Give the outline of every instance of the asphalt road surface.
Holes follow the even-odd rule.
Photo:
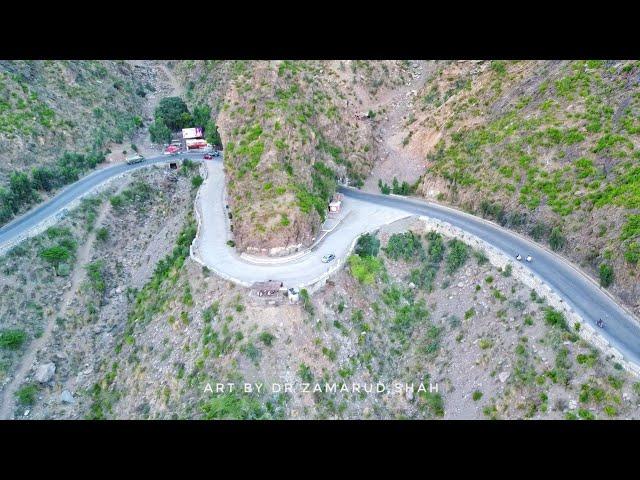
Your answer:
[[[468,214],[435,204],[413,199],[367,193],[349,188],[342,188],[342,192],[349,198],[372,202],[392,208],[396,208],[417,215],[423,215],[447,222],[476,236],[499,249],[514,259],[520,253],[524,259],[529,253],[533,258],[532,263],[524,262],[527,267],[554,290],[595,329],[598,318],[604,319],[605,327],[600,333],[627,358],[640,366],[640,324],[623,309],[596,284],[557,255],[526,239],[508,230]]]
[[[375,229],[383,225],[411,215],[401,210],[370,202],[350,198],[344,201],[343,209],[349,210],[350,214],[337,228],[326,236],[317,246],[308,253],[285,263],[265,264],[250,263],[239,257],[235,249],[228,246],[226,242],[229,238],[223,194],[224,180],[222,161],[206,161],[208,176],[201,187],[198,207],[202,222],[195,248],[196,254],[209,268],[223,276],[227,276],[248,285],[258,281],[274,280],[281,281],[288,287],[305,287],[333,269],[347,257],[352,242],[363,232]],[[320,260],[324,254],[335,253],[336,259],[329,263],[324,263]]]
[[[4,226],[0,230],[0,246],[12,241],[35,226],[59,212],[73,201],[89,192],[109,179],[127,172],[155,164],[173,161],[183,158],[201,159],[202,154],[188,154],[180,156],[158,156],[149,158],[140,163],[129,165],[123,163],[97,170],[66,187],[50,200],[38,206]]]
[[[222,202],[222,164],[219,160],[207,161],[209,177],[201,188],[200,204],[203,221],[198,242],[199,255],[212,269],[243,280],[248,283],[270,279],[281,280],[291,286],[299,285],[332,267],[319,260],[326,253],[334,253],[337,257],[334,262],[344,261],[351,243],[361,232],[373,230],[379,225],[411,215],[424,215],[447,222],[484,240],[513,258],[519,253],[524,257],[531,254],[534,260],[524,265],[551,287],[575,310],[629,360],[640,366],[640,324],[592,281],[557,255],[520,236],[498,226],[468,214],[435,204],[415,199],[367,193],[348,188],[341,189],[345,196],[345,207],[354,210],[347,221],[326,237],[318,247],[305,256],[286,263],[271,265],[257,265],[246,262],[232,249],[226,245],[226,223]],[[202,159],[202,154],[189,154],[177,157],[157,156],[135,165],[121,164],[96,171],[66,188],[53,198],[0,229],[0,246],[17,238],[28,230],[61,210],[75,200],[110,178],[131,170],[186,157],[196,160]],[[606,321],[604,330],[595,326],[599,317]]]

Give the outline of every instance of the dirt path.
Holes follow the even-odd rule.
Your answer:
[[[390,185],[393,177],[397,177],[399,181],[415,182],[424,172],[426,167],[425,159],[420,156],[405,149],[403,143],[412,127],[407,125],[415,109],[416,98],[414,93],[420,91],[435,69],[434,62],[420,61],[418,65],[418,73],[416,78],[412,77],[410,82],[394,91],[393,95],[385,99],[385,104],[377,107],[386,107],[387,111],[383,120],[376,127],[374,133],[375,138],[380,142],[379,147],[380,158],[374,167],[371,174],[365,183],[364,190],[372,192],[379,192],[378,179],[383,179]]]
[[[165,64],[159,63],[158,62],[157,67],[159,71],[163,72],[166,78],[173,89],[170,96],[183,96],[184,91],[182,86],[173,73]]]
[[[36,365],[37,355],[42,348],[46,346],[50,338],[55,324],[56,318],[60,317],[64,318],[67,314],[70,306],[75,295],[79,294],[79,290],[86,276],[85,267],[91,257],[92,248],[96,237],[96,232],[101,226],[110,207],[109,202],[104,201],[101,206],[96,219],[94,227],[79,250],[76,263],[71,274],[71,286],[64,293],[61,300],[59,309],[48,316],[43,333],[40,337],[32,341],[24,354],[11,382],[4,389],[0,406],[0,420],[12,419],[16,408],[15,397],[16,392]],[[124,184],[118,188],[118,192],[124,188]]]
[[[158,153],[158,146],[151,143],[148,128],[153,119],[155,109],[162,98],[173,96],[182,96],[184,91],[180,83],[171,70],[162,61],[143,60],[131,61],[134,66],[149,69],[154,72],[153,77],[153,84],[155,91],[146,95],[147,102],[145,104],[143,110],[143,117],[145,120],[145,127],[138,132],[131,141],[119,144],[112,143],[108,146],[112,153],[108,155],[107,160],[110,163],[123,161],[127,155],[121,152],[126,151],[131,154],[131,144],[135,144],[141,154],[148,156]]]

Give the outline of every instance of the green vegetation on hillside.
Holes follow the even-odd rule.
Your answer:
[[[26,340],[27,336],[25,332],[21,330],[11,329],[7,329],[5,330],[0,330],[0,348],[15,350],[19,349],[23,344]]]
[[[491,62],[491,71],[473,80],[485,83],[472,94],[462,95],[473,107],[464,108],[453,102],[454,114],[447,125],[453,126],[475,116],[481,120],[470,126],[454,127],[447,131],[428,159],[430,163],[429,176],[436,175],[447,181],[450,201],[460,202],[464,191],[465,208],[497,221],[501,224],[527,233],[537,240],[546,240],[553,250],[563,250],[568,242],[574,242],[576,233],[567,232],[568,223],[585,223],[586,216],[596,216],[595,210],[604,209],[625,220],[621,232],[610,232],[620,240],[599,241],[601,250],[587,253],[595,274],[599,273],[599,265],[616,258],[623,258],[632,269],[640,259],[640,227],[634,228],[635,210],[640,208],[640,121],[640,91],[632,80],[640,73],[640,65],[635,62],[575,61],[553,65],[546,62]],[[613,278],[606,266],[602,284],[611,285]],[[514,98],[504,96],[506,91],[527,91]],[[560,77],[555,81],[546,80],[550,69]],[[515,74],[519,67],[525,70],[524,77]],[[525,82],[536,82],[537,89]]]
[[[212,145],[221,146],[221,143],[217,128],[211,117],[211,107],[207,105],[198,105],[190,112],[185,102],[179,97],[165,97],[159,103],[154,112],[154,123],[149,126],[149,130],[151,141],[155,143],[169,143],[172,138],[172,132],[177,132],[184,128],[203,127],[205,137]]]
[[[22,212],[41,199],[38,193],[46,193],[78,180],[82,174],[94,168],[105,159],[104,153],[91,153],[87,154],[65,153],[51,166],[33,168],[30,175],[22,172],[13,172],[10,177],[8,188],[0,188],[0,225],[6,223],[17,214]]]
[[[327,203],[335,193],[338,180],[348,180],[351,185],[363,185],[365,175],[372,163],[369,145],[361,139],[355,125],[345,125],[344,109],[346,94],[338,89],[334,77],[321,74],[324,64],[316,61],[241,61],[216,63],[215,68],[211,62],[183,62],[176,68],[186,79],[186,98],[191,106],[208,102],[217,118],[212,126],[218,125],[225,142],[224,162],[230,206],[233,213],[235,243],[238,249],[282,247],[299,243],[311,244],[327,214]],[[211,135],[211,141],[219,141],[215,130]],[[216,91],[222,84],[226,90],[221,93]],[[212,129],[207,129],[207,139]]]
[[[0,165],[0,187],[7,187],[12,173],[27,173],[36,165],[40,168],[49,167],[67,151],[80,152],[103,152],[109,142],[121,143],[132,136],[142,125],[142,108],[147,91],[154,89],[151,85],[143,81],[132,64],[126,61],[60,61],[20,60],[12,61],[0,60],[0,143],[3,147],[3,161]],[[70,181],[64,175],[54,175],[59,187]]]
[[[370,233],[363,234],[359,237],[354,249],[354,253],[362,257],[367,257],[365,256],[373,257],[377,256],[380,248],[380,241],[375,235]]]

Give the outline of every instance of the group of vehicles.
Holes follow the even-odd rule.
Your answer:
[[[527,262],[531,262],[532,261],[532,257],[531,255],[527,255],[526,260]],[[516,260],[521,261],[522,259],[522,257],[519,253],[518,255],[517,253]]]
[[[126,158],[126,164],[134,164],[143,162],[145,159],[144,155],[137,154]],[[203,159],[207,160],[211,160],[215,157],[220,157],[220,151],[215,150],[211,152],[204,154]],[[169,149],[164,151],[164,155],[170,155],[175,156],[180,154],[183,152],[179,149]]]
[[[162,154],[166,155],[170,155],[175,156],[184,153],[180,147],[176,145],[169,145]],[[211,150],[209,146],[209,150],[206,150],[207,153],[204,154],[203,159],[210,160],[221,155],[219,150]]]
[[[603,318],[599,318],[596,322],[596,325],[600,328],[604,328],[605,326],[605,322],[601,319]],[[529,255],[527,255],[526,259],[527,263],[532,261],[532,257],[529,253]],[[518,253],[515,258],[519,261],[522,261],[522,256]]]

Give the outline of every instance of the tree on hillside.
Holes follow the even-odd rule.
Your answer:
[[[600,283],[604,288],[609,287],[613,283],[614,279],[614,274],[613,267],[608,264],[602,263],[599,267],[599,271]]]
[[[40,252],[40,256],[44,259],[52,264],[57,268],[61,262],[67,261],[71,257],[71,253],[67,249],[62,246],[54,246],[44,250]]]
[[[163,123],[171,130],[174,131],[190,126],[193,120],[187,106],[180,97],[168,97],[161,100],[155,110],[155,118],[156,124]]]
[[[37,200],[37,196],[30,179],[28,175],[22,172],[15,172],[10,175],[9,189],[11,193],[10,203],[12,206],[14,213],[18,211],[22,207],[30,204]]]
[[[0,225],[10,220],[14,213],[11,205],[10,204],[11,197],[10,192],[0,186]]]
[[[169,143],[171,140],[171,131],[165,124],[162,120],[155,122],[149,126],[149,130],[151,141],[154,143]]]
[[[221,139],[218,131],[217,126],[213,120],[211,120],[206,124],[205,131],[205,138],[208,143],[215,146],[219,147],[223,146],[222,145]]]
[[[38,190],[47,191],[51,191],[56,185],[57,177],[56,173],[53,169],[46,167],[37,167],[32,169],[32,175],[31,173],[33,187]]]
[[[192,114],[193,126],[199,126],[203,127],[207,126],[210,120],[211,114],[211,107],[207,105],[203,105],[199,106],[196,106],[193,110]]]
[[[562,234],[562,230],[558,227],[554,227],[551,232],[549,239],[549,243],[552,250],[556,251],[561,250],[565,246],[566,242],[566,238]]]
[[[363,257],[368,256],[373,257],[377,256],[379,249],[380,245],[380,241],[376,237],[376,236],[369,233],[366,233],[359,238],[355,248],[355,253]]]

